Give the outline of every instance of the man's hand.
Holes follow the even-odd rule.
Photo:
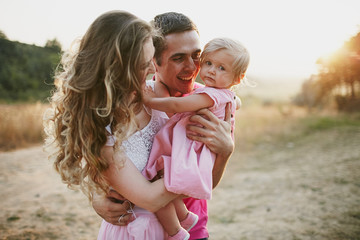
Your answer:
[[[187,125],[187,137],[193,140],[202,142],[213,152],[225,158],[229,158],[232,153],[234,149],[234,143],[231,137],[231,115],[230,104],[227,104],[225,113],[225,117],[224,122],[215,116],[212,112],[207,109],[202,109],[197,112],[197,114],[191,117],[190,121],[195,123],[196,125],[191,124]],[[199,124],[202,126],[197,125]]]
[[[126,211],[131,208],[129,201],[125,201],[125,199],[114,190],[110,190],[109,194],[107,196],[101,195],[94,193],[93,196],[92,205],[97,214],[101,217],[106,221],[114,225],[123,226],[127,225],[130,222],[134,220],[132,214]]]

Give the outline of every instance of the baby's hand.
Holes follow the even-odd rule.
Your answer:
[[[151,86],[147,86],[144,88],[143,95],[143,100],[145,105],[147,105],[151,100],[151,99],[156,97],[156,96]]]

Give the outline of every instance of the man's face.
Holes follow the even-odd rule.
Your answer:
[[[178,33],[174,33],[170,34],[165,37],[167,48],[163,52],[161,58],[161,66],[157,65],[155,60],[155,66],[157,74],[157,78],[169,88],[170,94],[172,96],[177,96],[191,92],[193,89],[195,79],[200,69],[199,59],[201,52],[199,36],[195,30]]]

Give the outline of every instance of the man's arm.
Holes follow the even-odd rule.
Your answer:
[[[186,126],[189,131],[187,131],[187,135],[190,139],[203,142],[211,151],[217,154],[214,165],[213,170],[213,189],[217,186],[221,179],[225,170],[228,161],[231,155],[234,150],[234,143],[231,137],[231,113],[230,104],[227,104],[225,113],[225,117],[224,121],[217,118],[212,112],[207,109],[203,109],[197,112],[197,115],[192,116],[190,120],[193,122],[201,124],[203,126],[190,125]],[[190,133],[192,132],[196,134]]]

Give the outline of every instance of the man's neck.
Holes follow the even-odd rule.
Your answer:
[[[176,91],[172,91],[168,86],[168,85],[158,78],[156,77],[156,73],[153,77],[154,82],[155,81],[157,81],[164,87],[162,88],[166,89],[169,94],[169,96],[174,97],[179,97],[183,96],[183,93]]]
[[[169,90],[170,96],[175,97],[182,97],[184,94],[180,92],[173,92]]]

